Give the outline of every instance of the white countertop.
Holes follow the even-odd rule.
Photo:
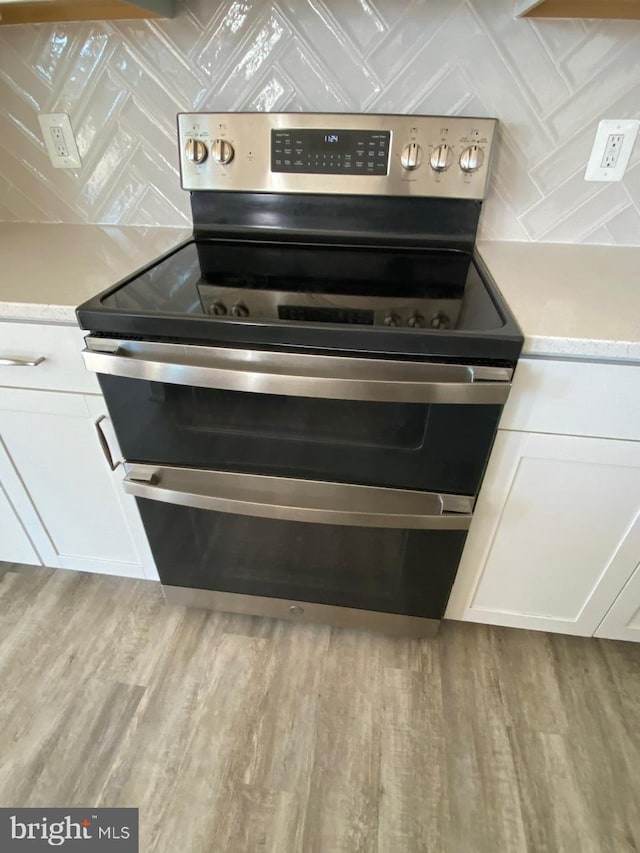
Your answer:
[[[76,324],[75,309],[81,303],[124,278],[188,237],[192,231],[182,228],[156,228],[46,224],[0,223],[0,318]]]
[[[525,334],[524,354],[572,357],[640,360],[640,248],[482,241],[478,249]],[[125,277],[190,236],[190,229],[48,224],[0,223],[0,318],[50,322],[75,323],[75,307]]]
[[[483,241],[477,245],[480,253],[517,320],[525,336],[523,354],[589,358],[640,360],[640,248],[561,244]]]

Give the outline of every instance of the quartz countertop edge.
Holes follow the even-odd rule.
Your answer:
[[[192,228],[14,223],[0,223],[0,320],[15,320],[27,322],[77,324],[75,311],[78,305],[125,278],[182,242],[192,234]]]
[[[557,358],[624,360],[640,362],[640,247],[624,247],[494,241],[479,241],[478,250],[525,335],[523,355]],[[76,324],[75,307],[128,276],[190,237],[192,228],[13,223],[0,223],[0,320]]]
[[[478,251],[523,331],[525,339],[522,355],[539,357],[629,361],[640,362],[640,247],[495,241],[478,241]]]

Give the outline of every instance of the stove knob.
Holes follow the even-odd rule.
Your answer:
[[[188,138],[185,147],[185,154],[187,159],[191,162],[195,164],[203,163],[206,159],[208,154],[206,144],[201,140],[193,138]]]
[[[422,149],[417,143],[413,142],[405,146],[401,154],[401,163],[404,169],[409,171],[414,170],[420,166],[422,157]]]
[[[482,165],[484,161],[484,153],[482,149],[475,145],[472,145],[465,149],[460,156],[460,167],[464,172],[471,173],[479,169]]]
[[[424,328],[426,324],[425,319],[422,315],[417,312],[414,312],[409,316],[407,321],[407,325],[412,328]]]
[[[209,305],[209,313],[218,316],[225,316],[227,313],[227,309],[224,303],[218,300]]]
[[[242,302],[238,302],[232,307],[231,312],[233,316],[241,318],[245,318],[249,316],[249,310],[247,306]]]
[[[387,326],[391,326],[395,327],[400,325],[401,319],[399,315],[391,310],[385,317],[383,323]]]
[[[216,162],[222,165],[228,164],[233,160],[235,152],[233,146],[226,140],[218,138],[214,140],[211,146],[211,155]]]
[[[446,144],[443,143],[433,149],[430,159],[430,164],[432,169],[437,172],[442,172],[449,168],[451,164],[452,156],[450,147]]]
[[[430,325],[434,329],[446,329],[450,328],[450,318],[443,312],[439,312],[432,317]]]

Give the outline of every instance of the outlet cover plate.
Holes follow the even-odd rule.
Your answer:
[[[591,154],[584,177],[586,181],[613,182],[622,180],[633,149],[640,125],[640,120],[602,120],[599,124]],[[611,135],[623,135],[623,140],[617,158],[615,166],[607,168],[602,165],[603,160]]]
[[[69,117],[66,113],[58,114],[39,114],[38,118],[42,132],[45,145],[54,168],[71,169],[78,169],[82,165]]]

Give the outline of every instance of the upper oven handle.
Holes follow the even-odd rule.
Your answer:
[[[123,481],[125,491],[137,497],[171,504],[227,513],[272,519],[334,525],[383,528],[465,530],[470,527],[474,499],[470,496],[440,494],[330,482],[316,481],[202,469],[195,469],[132,463],[126,463],[125,468],[127,475]]]
[[[512,370],[500,367],[402,361],[215,347],[123,340],[111,340],[88,336],[83,356],[86,367],[96,373],[157,382],[254,393],[347,400],[429,404],[503,404],[508,397]]]

